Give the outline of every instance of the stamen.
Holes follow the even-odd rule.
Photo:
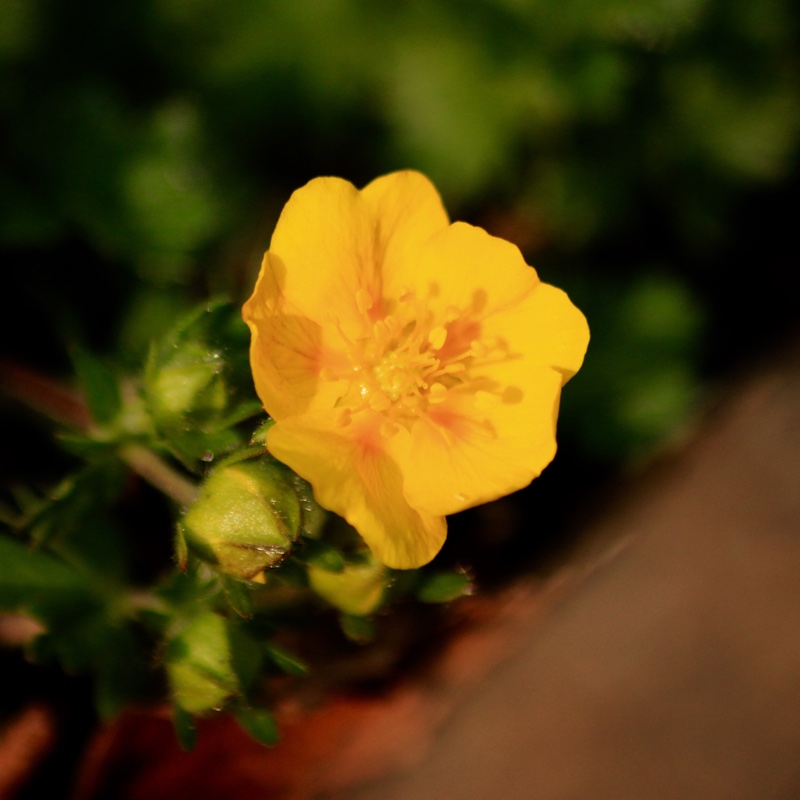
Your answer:
[[[476,358],[485,358],[489,352],[489,347],[482,341],[475,340],[470,343],[470,348],[468,352],[469,355]]]
[[[447,364],[439,370],[437,374],[453,374],[466,371],[467,366],[462,362],[452,362]]]
[[[461,312],[457,307],[453,306],[449,306],[445,312],[445,321],[449,323],[453,322],[461,317]]]
[[[443,384],[437,382],[437,383],[432,384],[429,390],[428,397],[429,402],[433,404],[437,404],[442,402],[446,399],[447,389]]]
[[[447,330],[442,326],[438,326],[431,330],[428,337],[428,341],[435,350],[438,350],[442,348],[447,338]]]

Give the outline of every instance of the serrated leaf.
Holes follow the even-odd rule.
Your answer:
[[[234,716],[241,727],[256,741],[267,746],[274,746],[279,740],[279,734],[277,724],[271,712],[263,708],[241,708],[234,711]]]
[[[94,421],[102,426],[110,424],[120,413],[122,405],[118,379],[112,370],[111,370],[93,354],[81,347],[74,346],[71,353],[72,360],[76,370],[79,384],[83,392],[91,415]]]

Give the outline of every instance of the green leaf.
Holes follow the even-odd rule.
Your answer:
[[[361,644],[366,643],[374,639],[376,632],[374,621],[368,617],[360,616],[349,614],[341,614],[339,618],[340,626],[346,637],[352,641]]]
[[[426,603],[447,603],[471,592],[471,583],[469,578],[464,572],[440,572],[425,576],[416,593],[417,599]]]
[[[118,380],[115,374],[93,354],[83,348],[74,346],[71,353],[80,386],[83,392],[92,417],[95,422],[102,426],[108,425],[117,417],[121,410],[122,404]]]
[[[189,554],[184,530],[182,525],[178,524],[176,529],[175,542],[175,556],[179,567],[182,571],[186,571]]]
[[[239,686],[245,690],[255,682],[261,673],[264,661],[264,650],[260,643],[247,633],[238,622],[232,619],[229,623],[229,638],[231,654],[231,665]]]
[[[326,542],[314,539],[304,538],[302,548],[297,552],[296,557],[303,562],[328,572],[341,573],[346,565],[345,559],[339,550]]]
[[[286,674],[294,676],[302,676],[308,673],[308,667],[295,656],[291,654],[282,648],[272,643],[266,643],[265,649],[270,659],[280,670]]]
[[[106,458],[116,453],[118,443],[111,441],[100,441],[80,434],[66,433],[57,433],[55,438],[67,452],[86,460],[94,460]]]
[[[195,724],[193,716],[180,707],[178,704],[173,704],[173,724],[178,741],[182,749],[187,752],[191,752],[196,745],[197,736]]]
[[[70,596],[81,595],[85,593],[83,580],[79,573],[43,552],[33,551],[6,536],[0,536],[0,610],[13,611],[40,606],[43,601],[49,600],[56,603]]]
[[[85,526],[87,519],[101,517],[103,507],[111,503],[119,493],[125,473],[119,461],[113,460],[89,464],[78,472],[65,478],[44,497],[19,502],[25,513],[23,525],[37,546],[42,547],[54,538],[62,542]]]
[[[222,588],[224,597],[231,608],[237,615],[243,618],[250,618],[253,614],[253,602],[251,586],[246,582],[224,575],[220,574],[220,584]]]
[[[273,746],[279,741],[279,733],[275,719],[271,712],[264,708],[239,708],[234,711],[234,716],[241,727],[256,741],[267,746]]]

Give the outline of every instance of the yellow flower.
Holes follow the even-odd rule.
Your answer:
[[[527,485],[552,460],[556,449],[555,430],[561,387],[580,367],[588,341],[587,321],[561,290],[541,282],[515,246],[466,223],[450,223],[435,188],[422,174],[406,171],[380,177],[361,190],[338,178],[317,178],[293,194],[279,218],[253,294],[243,308],[251,332],[251,364],[257,393],[276,424],[268,431],[268,450],[312,484],[318,504],[341,515],[356,528],[380,561],[396,569],[422,566],[437,554],[446,536],[446,515],[498,498]]]

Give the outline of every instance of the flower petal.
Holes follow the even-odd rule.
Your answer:
[[[413,430],[409,464],[424,465],[424,471],[414,467],[406,476],[406,497],[413,506],[437,514],[448,514],[494,499],[526,486],[548,465],[556,453],[556,423],[561,387],[580,367],[590,337],[585,318],[562,291],[539,281],[521,300],[485,317],[474,327],[483,342],[495,342],[484,357],[475,357],[469,368],[466,383],[449,391],[443,403],[435,404]]]
[[[381,446],[382,437],[375,429],[355,421],[345,428],[336,425],[332,414],[318,412],[278,422],[269,432],[267,443],[271,452],[312,484],[315,496],[320,505],[342,516],[355,527],[381,562],[392,568],[416,568],[430,561],[440,549],[446,536],[446,520],[441,516],[417,511],[409,505],[403,494],[403,476],[398,463]]]
[[[403,171],[385,175],[373,181],[362,190],[362,196],[368,207],[374,223],[376,240],[375,253],[381,268],[382,279],[389,286],[394,285],[393,276],[403,273],[407,264],[415,261],[423,244],[435,234],[447,229],[449,220],[439,195],[432,183],[421,173],[413,171]]]
[[[545,283],[538,283],[529,294],[512,307],[506,309],[500,314],[489,315],[481,321],[481,335],[488,341],[499,341],[508,349],[510,366],[512,374],[522,368],[513,361],[521,359],[528,363],[550,366],[558,370],[563,374],[565,382],[576,373],[582,364],[589,340],[589,330],[585,317],[572,303],[562,290]],[[490,360],[486,369],[477,364],[472,374],[487,374],[496,379],[504,379]],[[506,371],[499,365],[505,376]]]
[[[414,466],[405,474],[405,494],[410,504],[431,514],[450,514],[503,496],[526,486],[549,464],[556,452],[555,430],[562,376],[550,368],[533,365],[517,376],[516,384],[503,386],[486,382],[480,390],[450,390],[443,402],[430,408],[426,417],[420,419],[412,431],[409,464]],[[487,409],[486,396],[493,397],[494,403]]]
[[[251,331],[250,360],[256,390],[267,412],[275,419],[302,413],[312,408],[332,408],[347,386],[339,381],[322,380],[321,365],[332,362],[336,358],[335,343],[330,342],[331,332],[291,308],[280,291],[269,253],[267,252],[252,296],[243,306],[243,317]]]
[[[374,222],[358,191],[350,182],[337,178],[316,178],[294,192],[281,213],[271,241],[269,252],[271,266],[280,292],[299,313],[318,323],[330,327],[338,323],[349,337],[363,336],[366,321],[357,300],[361,291],[380,283],[379,264],[375,258]]]
[[[538,283],[537,272],[525,262],[518,248],[507,241],[491,236],[482,229],[457,221],[429,239],[420,250],[419,258],[407,258],[392,277],[392,290],[396,296],[407,286],[434,311],[435,319],[443,319],[452,308],[463,314],[480,317],[516,303]]]

